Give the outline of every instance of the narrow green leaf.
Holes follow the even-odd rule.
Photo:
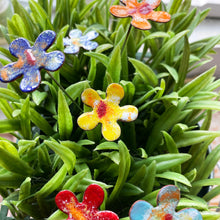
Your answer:
[[[136,59],[130,58],[129,59],[129,60],[133,65],[135,68],[137,73],[140,74],[140,75],[144,82],[153,86],[154,86],[158,85],[158,81],[157,77],[151,68],[142,62]]]
[[[13,91],[9,89],[4,88],[0,88],[0,98],[3,98],[9,101],[15,102],[13,101],[19,101],[20,97],[18,94]]]
[[[54,29],[47,14],[43,8],[36,2],[33,0],[29,0],[29,4],[30,8],[33,13],[32,14],[38,24],[41,26],[42,30],[48,30],[46,29],[54,30]]]
[[[158,51],[157,52],[156,56],[154,58],[152,63],[151,64],[152,69],[156,68],[160,63],[165,55],[170,49],[173,45],[174,45],[184,36],[190,31],[186,30],[184,31],[183,31],[179,33],[165,43],[162,48]]]
[[[156,174],[156,177],[167,179],[179,182],[184,184],[188,186],[192,186],[191,185],[189,181],[186,177],[181,174],[174,172],[165,172],[161,174]]]
[[[6,141],[0,141],[0,165],[9,171],[19,174],[23,175],[24,176],[28,176],[32,174],[34,170],[25,162],[19,158],[18,153],[15,148],[10,142]]]
[[[45,118],[40,114],[32,108],[30,108],[31,120],[38,128],[46,134],[50,136],[50,135],[54,133],[53,129]]]
[[[65,97],[62,91],[60,90],[59,89],[58,96],[58,124],[59,132],[61,139],[68,139],[71,135],[73,128],[73,123],[72,116]]]
[[[22,184],[21,184],[19,192],[19,201],[20,201],[26,198],[30,195],[31,191],[31,178],[29,177],[28,176]]]
[[[176,144],[178,148],[181,147],[191,146],[191,145],[200,143],[207,140],[211,138],[215,138],[220,136],[220,132],[210,131],[201,131],[196,130],[192,131],[187,131],[183,133],[179,133],[174,136],[173,139],[174,139]]]
[[[11,172],[6,172],[8,173],[2,174],[0,176],[0,187],[2,187],[15,188],[15,189],[19,188],[22,182],[24,181],[25,177],[23,175],[19,175]]]
[[[117,180],[113,190],[109,197],[108,203],[113,203],[115,199],[119,196],[119,194],[123,187],[129,173],[131,161],[130,159],[130,155],[128,150],[125,144],[121,141],[118,142],[120,158],[119,169],[118,179]]]
[[[67,173],[67,169],[65,165],[63,165],[55,175],[42,187],[39,191],[35,193],[35,196],[39,197],[44,198],[51,194],[53,192],[60,187],[63,182],[65,178]]]
[[[204,204],[204,203],[200,201],[192,200],[185,198],[181,198],[179,203],[177,207],[178,209],[189,208],[194,208],[200,210],[207,210],[208,208],[207,204]]]
[[[205,110],[203,109],[210,110],[216,110],[220,111],[220,103],[219,101],[209,100],[200,100],[196,101],[193,101],[188,104],[187,103],[186,109],[198,109]]]
[[[97,0],[95,0],[87,4],[84,8],[80,13],[79,15],[80,21],[82,21],[86,15],[92,8],[95,3],[99,1]]]
[[[87,88],[89,88],[89,83],[86,79],[85,81],[81,81],[71,85],[70,86],[66,88],[66,91],[70,96],[73,100],[75,100],[80,97],[82,92]],[[67,98],[67,102],[69,106],[72,102],[72,101]]]
[[[24,102],[21,108],[20,119],[21,117],[21,131],[24,138],[24,139],[28,139],[28,140],[32,139],[31,125],[30,116],[30,104],[29,95]]]
[[[186,96],[191,97],[193,96],[199,91],[203,88],[209,83],[208,79],[212,77],[215,72],[216,68],[217,67],[212,67],[212,68],[200,75],[191,81],[181,88],[178,92],[179,96]]]
[[[69,174],[71,174],[74,167],[75,166],[76,158],[75,154],[69,149],[65,146],[56,142],[52,141],[45,140],[44,143],[50,148],[57,154],[58,154],[65,164]]]
[[[211,179],[204,179],[193,182],[192,185],[194,187],[198,187],[209,186],[216,185],[220,185],[220,178],[215,178]]]
[[[12,119],[4,119],[6,120],[1,120],[0,123],[0,133],[6,133],[10,132],[19,131],[21,130],[20,120]]]
[[[176,83],[178,82],[179,78],[178,74],[175,68],[168,65],[164,63],[161,64],[161,65],[166,68]]]
[[[108,57],[105,55],[100,53],[94,52],[87,52],[83,54],[94,58],[98,60],[107,68],[108,66],[109,61],[109,57]]]
[[[125,183],[123,188],[122,189],[120,193],[120,196],[125,197],[123,198],[134,196],[138,196],[142,194],[143,194],[144,191],[140,188],[134,185],[129,183]]]
[[[121,71],[121,52],[120,47],[119,45],[115,47],[112,53],[108,64],[107,71],[112,80],[112,82],[117,83],[119,83],[120,79]]]
[[[190,55],[190,47],[187,35],[186,35],[184,39],[184,44],[183,55],[182,55],[178,71],[178,75],[179,75],[178,81],[174,89],[176,90],[174,91],[176,91],[183,87],[188,71]]]
[[[69,190],[73,192],[75,192],[78,186],[83,179],[87,174],[88,173],[88,169],[84,169],[67,180],[62,189],[63,190]]]
[[[12,111],[13,111],[11,106],[10,105],[7,100],[0,98],[0,108],[3,113],[8,119],[12,119]]]

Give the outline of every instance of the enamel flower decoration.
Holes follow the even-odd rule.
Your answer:
[[[164,187],[160,190],[158,194],[157,201],[158,206],[155,209],[152,205],[145,201],[140,200],[134,203],[131,208],[130,211],[130,219],[133,220],[202,220],[202,217],[199,211],[193,208],[189,208],[183,209],[178,212],[175,212],[175,209],[179,201],[180,197],[180,192],[176,186],[172,185],[169,185]]]
[[[96,127],[98,123],[102,123],[102,133],[105,139],[109,141],[113,141],[119,138],[121,131],[120,127],[117,122],[117,120],[128,121],[128,122],[132,121],[136,119],[138,115],[138,111],[136,107],[129,105],[121,107],[119,105],[120,101],[124,96],[124,91],[122,86],[116,83],[113,83],[108,86],[107,91],[106,99],[102,99],[96,91],[90,88],[87,89],[83,92],[81,97],[83,102],[87,105],[93,108],[93,112],[87,112],[81,115],[78,119],[78,124],[82,129],[86,130],[90,130]]]
[[[125,6],[124,6],[117,5],[111,6],[110,10],[111,14],[117,17],[121,17],[121,18],[130,16],[133,18],[131,24],[135,27],[141,29],[146,30],[151,28],[151,24],[147,21],[150,20],[158,22],[168,22],[171,18],[170,14],[166,12],[162,11],[153,11],[153,9],[157,8],[162,0],[142,0],[142,3],[137,0],[121,0],[121,1]]]
[[[92,184],[87,187],[87,188],[84,194],[83,200],[80,204],[77,199],[75,195],[71,191],[65,190],[58,193],[55,199],[55,201],[59,209],[63,212],[67,214],[68,214],[68,216],[67,220],[119,220],[118,216],[114,213],[110,211],[99,211],[98,209],[99,207],[102,203],[104,199],[104,192],[102,188],[98,185],[96,184]]]
[[[63,63],[65,58],[63,53],[59,51],[55,51],[48,53],[45,52],[52,44],[54,42],[56,35],[53,31],[48,30],[41,33],[36,40],[32,48],[29,43],[26,39],[22,38],[17,38],[10,44],[9,49],[10,53],[14,56],[18,58],[18,62],[11,63],[3,67],[0,71],[0,80],[3,82],[10,82],[22,76],[23,75],[20,85],[20,89],[24,92],[29,92],[37,89],[40,84],[41,80],[40,69],[44,68],[49,71],[54,71],[60,68]]]
[[[82,36],[82,32],[81,31],[77,29],[70,30],[69,37],[64,38],[63,41],[65,47],[64,52],[68,54],[75,54],[79,52],[80,48],[81,47],[82,47],[87,50],[92,50],[97,48],[98,47],[98,43],[93,41],[90,41],[98,37],[99,34],[97,32],[93,31],[88,32],[86,35]]]

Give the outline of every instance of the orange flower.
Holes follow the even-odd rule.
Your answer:
[[[136,107],[129,105],[121,107],[119,105],[120,101],[124,96],[124,91],[122,86],[116,83],[113,83],[108,86],[106,99],[102,99],[96,91],[90,88],[86,89],[82,94],[82,101],[87,105],[92,107],[93,111],[82,114],[78,119],[78,124],[82,129],[86,130],[90,130],[96,127],[98,123],[102,123],[102,133],[105,139],[109,141],[113,141],[119,138],[121,131],[120,127],[117,122],[117,120],[128,121],[128,122],[132,121],[136,119],[138,115],[138,111]]]
[[[136,0],[121,0],[121,2],[126,5],[124,6],[117,5],[111,6],[110,10],[111,14],[117,17],[126,17],[130,16],[133,18],[131,24],[135,27],[141,29],[146,30],[151,28],[151,24],[148,21],[148,19],[153,21],[162,22],[168,22],[171,18],[170,14],[166,12],[162,11],[153,11],[153,9],[157,8],[162,0],[144,0],[140,3]]]

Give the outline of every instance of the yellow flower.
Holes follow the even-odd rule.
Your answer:
[[[111,83],[108,87],[106,92],[107,94],[105,99],[102,99],[96,91],[90,88],[87,89],[83,92],[81,97],[83,102],[87,105],[92,107],[94,111],[83,113],[78,119],[78,126],[85,130],[90,130],[96,127],[98,123],[102,123],[102,134],[106,140],[111,141],[118,139],[121,133],[121,129],[117,122],[117,120],[127,121],[128,122],[132,121],[136,119],[138,115],[138,109],[134,106],[128,105],[121,107],[119,105],[120,101],[124,96],[124,91],[122,86],[116,83]]]

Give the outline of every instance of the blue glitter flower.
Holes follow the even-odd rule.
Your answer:
[[[155,209],[152,205],[145,201],[141,200],[138,201],[133,204],[130,210],[130,219],[133,220],[188,220],[186,219],[195,220],[201,220],[203,219],[199,211],[193,208],[189,208],[183,209],[178,212],[175,212],[175,209],[179,201],[180,197],[180,192],[176,186],[172,185],[169,185],[164,187],[160,190],[158,194],[157,201],[158,206]]]
[[[98,47],[98,43],[93,41],[90,41],[98,37],[98,33],[94,31],[91,31],[86,34],[87,35],[82,36],[82,32],[81,31],[77,29],[74,29],[70,31],[69,35],[70,36],[63,39],[64,46],[66,46],[66,48],[64,50],[65,53],[70,54],[75,54],[79,52],[80,48],[81,47],[82,47],[87,50],[92,50]]]
[[[48,30],[41,33],[36,40],[32,48],[29,43],[26,39],[22,38],[18,38],[13,41],[9,46],[9,50],[12,55],[18,58],[18,62],[11,63],[3,67],[0,71],[0,80],[3,82],[10,82],[22,76],[23,74],[23,78],[20,84],[20,89],[24,92],[30,92],[38,88],[40,84],[41,80],[40,69],[44,68],[49,71],[54,71],[60,68],[64,61],[65,57],[63,53],[59,51],[55,51],[48,53],[45,52],[52,44],[54,42],[56,35],[53,31]]]

